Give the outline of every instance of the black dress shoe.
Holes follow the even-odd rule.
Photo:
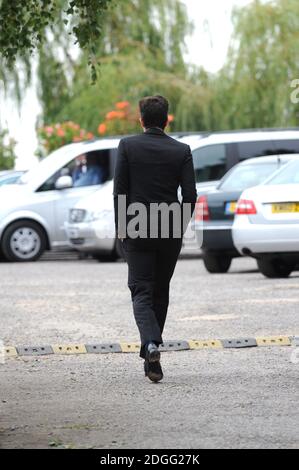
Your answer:
[[[160,361],[160,352],[156,344],[151,342],[149,343],[148,343],[145,349],[146,359],[149,363],[154,363]]]
[[[144,365],[145,376],[149,378],[150,380],[154,382],[158,382],[162,380],[163,378],[163,374],[160,362],[159,361],[151,362],[147,361],[149,360],[145,360]]]

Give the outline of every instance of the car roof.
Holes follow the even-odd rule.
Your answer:
[[[261,130],[258,129],[254,130],[242,130],[238,131],[216,132],[209,134],[200,134],[188,135],[180,138],[180,141],[189,145],[193,149],[207,145],[214,144],[239,143],[240,142],[268,141],[289,139],[290,140],[299,139],[299,129],[273,130]]]
[[[0,174],[0,178],[13,176],[14,175],[20,174],[20,175],[24,173],[24,171],[20,170],[7,170],[9,171],[4,171],[2,172],[1,170]]]
[[[277,162],[278,159],[282,161],[288,162],[289,161],[299,159],[299,154],[295,153],[291,153],[293,154],[278,154],[269,156],[265,156],[250,158],[240,162],[237,166],[243,166],[255,164],[257,165],[260,164],[268,163]]]

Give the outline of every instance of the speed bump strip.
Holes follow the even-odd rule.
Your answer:
[[[188,341],[190,349],[219,349],[223,348],[223,346],[220,340],[190,340],[192,341]]]
[[[112,353],[121,353],[122,351],[120,344],[116,343],[112,343],[108,344],[87,344],[86,347],[87,353],[103,354]]]
[[[189,350],[190,348],[189,343],[186,341],[165,341],[164,343],[160,345],[159,349],[162,351],[170,351]]]
[[[18,352],[16,348],[14,347],[6,347],[4,348],[5,354],[5,356],[8,357],[16,357],[18,356]]]
[[[18,346],[17,351],[20,356],[27,356],[25,355],[33,356],[37,355],[38,356],[43,355],[47,355],[54,354],[53,348],[50,346],[39,346],[37,347],[19,347]]]
[[[140,344],[138,343],[120,343],[120,345],[122,352],[127,353],[139,352],[140,350]]]
[[[80,354],[121,353],[137,353],[140,349],[140,344],[132,342],[123,342],[119,343],[103,343],[85,344],[63,344],[44,346],[28,346],[24,347],[4,346],[5,357],[15,357],[27,355],[37,356],[54,354],[67,355]],[[285,336],[275,336],[251,338],[236,338],[219,340],[219,339],[198,340],[194,339],[187,341],[165,341],[160,347],[161,351],[199,350],[208,349],[247,348],[257,346],[271,347],[272,346],[299,346],[299,336]]]
[[[271,337],[257,337],[256,339],[258,347],[259,346],[290,346],[291,344],[290,338],[287,336],[273,336]]]
[[[255,347],[257,346],[257,342],[255,338],[239,338],[235,339],[229,339],[221,340],[222,343],[224,348],[240,348]]]
[[[54,354],[65,354],[63,355],[72,354],[86,354],[87,352],[85,345],[81,344],[77,344],[73,345],[56,345],[52,346],[53,348]]]

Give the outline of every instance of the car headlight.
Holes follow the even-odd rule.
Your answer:
[[[71,209],[70,211],[69,218],[69,222],[72,223],[79,223],[83,222],[86,216],[87,212],[86,210],[80,209]]]
[[[112,215],[113,217],[113,211],[109,210],[104,210],[100,211],[94,211],[88,212],[86,218],[84,219],[88,222],[96,221],[100,220],[104,221],[111,218]]]

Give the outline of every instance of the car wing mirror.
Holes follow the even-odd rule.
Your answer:
[[[58,190],[66,189],[74,187],[73,186],[73,181],[71,176],[66,175],[64,176],[60,176],[57,180],[55,184],[55,188]]]

